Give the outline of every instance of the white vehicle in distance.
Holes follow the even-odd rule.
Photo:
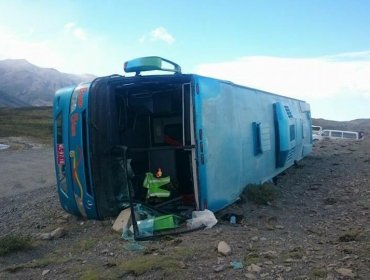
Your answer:
[[[324,131],[323,129],[321,136],[325,139],[341,139],[356,140],[360,139],[359,137],[359,133],[357,132],[351,131],[333,130],[325,129]]]
[[[312,140],[315,141],[313,142],[322,140],[322,135],[321,137],[322,131],[323,131],[321,126],[318,126],[312,125]]]

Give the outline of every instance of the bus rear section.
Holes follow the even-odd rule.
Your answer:
[[[186,211],[195,209],[197,202],[196,187],[197,176],[195,168],[195,142],[193,132],[193,124],[190,75],[172,75],[170,76],[155,76],[126,78],[120,77],[99,79],[93,83],[89,96],[89,109],[90,145],[92,184],[94,191],[96,207],[100,217],[113,216],[129,205],[130,197],[135,201],[144,203],[155,207],[169,201],[176,201],[172,204],[171,212],[177,212],[180,208]]]

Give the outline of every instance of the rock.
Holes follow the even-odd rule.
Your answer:
[[[179,268],[184,269],[188,268],[186,267],[188,266],[184,263],[186,262],[180,261],[178,263]]]
[[[283,261],[286,263],[291,263],[295,261],[291,258],[288,258]]]
[[[217,249],[218,249],[218,253],[219,253],[224,256],[227,256],[231,254],[231,249],[230,247],[226,242],[222,241],[220,242],[219,243]]]
[[[259,238],[257,237],[259,236],[255,236],[250,239],[253,241],[258,241]]]
[[[63,227],[58,227],[58,228],[51,232],[50,234],[52,238],[60,238],[66,235],[67,232],[66,231]]]
[[[43,233],[41,234],[40,234],[38,238],[41,240],[51,240],[52,238],[51,233]]]
[[[260,241],[264,241],[263,242],[267,240],[267,238],[263,237],[262,238],[261,236]]]
[[[64,214],[58,217],[60,218],[57,219],[57,223],[67,223],[69,220],[71,216],[72,215],[66,214]]]
[[[326,278],[324,279],[327,280],[336,280],[337,278],[332,274],[328,274]]]
[[[271,261],[265,261],[264,264],[267,265],[273,265],[273,262]]]
[[[252,273],[246,273],[245,276],[247,279],[251,279],[252,280],[257,279],[255,275]]]
[[[285,270],[287,272],[289,272],[293,269],[290,267],[286,267]]]
[[[266,225],[266,229],[270,230],[274,230],[276,228],[272,225],[267,223]]]
[[[50,272],[50,270],[48,269],[42,271],[42,276],[44,276]]]
[[[57,219],[56,222],[58,224],[63,224],[67,223],[67,220],[63,219]]]
[[[122,210],[116,219],[112,227],[113,230],[118,232],[121,233],[123,232],[123,229],[125,229],[129,227],[131,223],[131,209],[129,208],[125,208],[127,209]]]
[[[259,273],[261,271],[261,267],[255,264],[251,264],[251,265],[247,267],[247,270],[250,272],[254,272]]]
[[[280,225],[275,225],[275,228],[278,229],[284,229],[284,226]]]
[[[278,256],[277,252],[275,251],[265,251],[267,252],[263,252],[261,255],[266,258],[268,259],[272,259]]]
[[[217,273],[222,271],[225,270],[226,266],[227,265],[219,265],[214,268],[214,272],[216,272]]]
[[[62,216],[62,220],[63,219],[68,221],[71,216],[70,214],[63,214]]]
[[[338,268],[340,269],[336,269],[335,271],[343,276],[350,277],[355,277],[355,275],[351,269],[345,268]]]

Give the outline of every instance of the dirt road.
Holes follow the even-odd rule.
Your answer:
[[[0,197],[14,195],[44,187],[55,185],[55,180],[53,156],[53,152],[52,147],[33,143],[29,140],[17,137],[11,137],[13,138],[0,139],[0,143],[6,144],[10,146],[10,148],[4,150],[0,150]]]

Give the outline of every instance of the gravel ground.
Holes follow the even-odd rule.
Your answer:
[[[111,230],[113,220],[99,221],[86,221],[68,215],[60,208],[55,188],[45,182],[39,188],[0,197],[0,236],[20,234],[32,236],[34,241],[31,249],[0,257],[0,279],[199,279],[370,279],[370,141],[349,142],[326,140],[315,144],[313,153],[279,177],[277,185],[280,194],[271,204],[261,206],[249,201],[236,204],[217,214],[218,218],[227,213],[236,213],[244,216],[242,224],[232,225],[219,219],[219,223],[214,228],[145,242],[135,243],[122,240],[119,235]],[[51,240],[38,240],[39,234],[49,232],[61,226],[67,234]],[[225,241],[231,248],[231,254],[222,257],[216,250],[219,241]],[[46,162],[33,160],[33,165],[50,168],[50,150],[44,150]],[[26,179],[19,184],[26,185],[29,180],[29,176],[18,174]],[[4,178],[1,174],[0,185],[4,189]],[[0,151],[1,158],[5,151]]]
[[[0,150],[0,197],[23,193],[32,190],[38,189],[42,187],[55,185],[55,177],[54,168],[53,151],[51,147],[31,142],[30,140],[20,137],[12,137],[10,138],[0,138],[0,143],[11,146],[8,149]]]

